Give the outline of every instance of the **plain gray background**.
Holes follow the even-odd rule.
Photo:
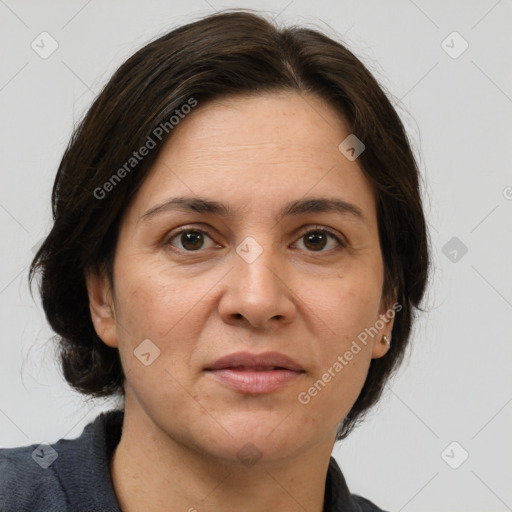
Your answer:
[[[425,180],[426,209],[432,237],[434,267],[433,282],[425,304],[428,310],[418,321],[406,361],[367,421],[333,450],[352,492],[361,494],[388,511],[512,511],[512,375],[510,368],[512,361],[512,174],[510,164],[512,98],[512,29],[512,6],[510,0],[454,1],[396,0],[387,2],[278,0],[274,1],[222,2],[213,0],[165,1],[28,1],[0,0],[0,37],[2,48],[0,79],[1,172],[0,205],[1,250],[0,291],[0,446],[9,447],[75,437],[99,412],[115,405],[111,400],[87,403],[64,382],[56,365],[48,326],[34,286],[34,302],[27,287],[28,267],[35,247],[51,227],[50,195],[54,176],[73,127],[116,68],[142,45],[174,27],[220,9],[246,7],[270,13],[281,23],[307,24],[345,43],[368,66],[392,97],[413,141]],[[30,45],[46,31],[59,44],[55,52],[44,60]]]

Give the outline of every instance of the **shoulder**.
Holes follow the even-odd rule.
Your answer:
[[[341,470],[335,459],[331,456],[329,463],[327,475],[324,512],[336,512],[340,511],[347,512],[386,512],[369,500],[359,495],[351,493]]]
[[[96,510],[119,511],[111,483],[108,460],[109,454],[118,441],[122,420],[122,411],[113,411],[103,412],[92,422],[87,425],[77,439],[61,439],[52,444],[44,442],[20,447],[0,449],[0,511],[33,512],[58,512],[72,510],[91,511]]]
[[[369,500],[363,497],[358,495],[352,494],[351,496],[354,503],[354,508],[359,512],[387,512],[380,508]]]
[[[0,510],[4,511],[15,510],[20,512],[29,511],[39,511],[52,509],[58,512],[65,509],[66,501],[64,492],[52,467],[47,465],[54,456],[52,447],[47,444],[33,444],[28,446],[14,448],[0,449]]]

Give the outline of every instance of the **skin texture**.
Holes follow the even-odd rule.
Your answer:
[[[351,132],[347,123],[321,98],[292,92],[227,98],[196,107],[173,131],[149,175],[123,217],[115,259],[113,295],[105,275],[86,274],[92,319],[97,333],[108,346],[118,347],[126,377],[126,398],[123,434],[111,464],[114,487],[123,511],[164,510],[322,511],[327,466],[338,426],[360,394],[372,358],[384,357],[389,347],[381,339],[391,335],[392,319],[382,316],[392,305],[382,300],[383,271],[374,194],[357,161],[349,161],[337,147]],[[220,357],[240,350],[258,353],[270,350],[284,353],[299,363],[306,372],[285,386],[268,394],[250,395],[230,389],[203,369]],[[288,201],[309,198],[339,198],[359,207],[365,220],[335,212],[310,213],[275,221],[275,215]],[[139,217],[152,207],[175,196],[200,197],[225,203],[233,209],[233,218],[193,212],[167,211],[143,222]],[[299,403],[297,394],[308,389],[348,349],[359,333],[382,318],[384,326],[308,404]],[[146,367],[133,352],[147,338],[160,349],[160,355]],[[247,236],[255,239],[263,252],[250,264],[235,251]],[[304,233],[317,228],[331,229],[347,244],[344,248],[330,236],[310,243]],[[253,465],[242,462],[236,454],[250,442],[261,458]],[[179,235],[171,238],[181,225],[208,233],[188,243]]]

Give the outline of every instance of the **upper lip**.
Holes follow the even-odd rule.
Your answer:
[[[267,352],[256,354],[248,352],[238,352],[222,357],[205,369],[208,370],[216,370],[237,367],[239,366],[248,368],[261,367],[274,367],[287,369],[302,372],[304,371],[300,365],[286,355],[276,352]]]

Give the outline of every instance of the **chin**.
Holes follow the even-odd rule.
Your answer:
[[[309,443],[304,429],[297,429],[297,421],[291,421],[292,415],[286,419],[291,411],[256,411],[248,413],[236,413],[227,418],[219,419],[219,423],[225,428],[223,439],[211,444],[217,446],[218,455],[229,460],[235,459],[248,466],[261,462],[277,461],[294,455],[305,450]]]

